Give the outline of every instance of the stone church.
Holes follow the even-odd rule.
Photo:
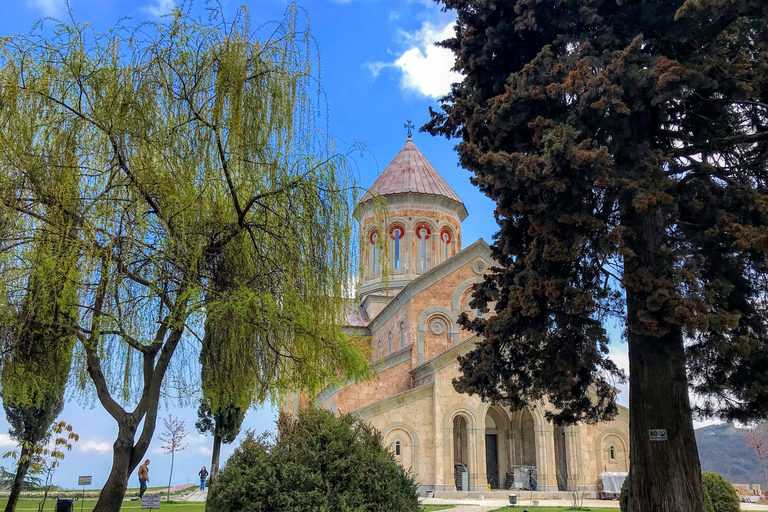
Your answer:
[[[459,375],[457,357],[471,351],[478,336],[461,328],[456,321],[463,311],[470,316],[483,314],[469,307],[473,284],[481,281],[493,262],[489,245],[481,239],[463,247],[461,225],[468,213],[462,201],[427,160],[409,136],[406,143],[356,206],[354,214],[360,226],[360,255],[362,271],[355,308],[348,318],[347,334],[369,336],[377,375],[370,380],[325,389],[314,398],[315,403],[338,413],[351,413],[379,428],[400,464],[416,473],[422,492],[483,491],[490,489],[535,489],[539,491],[564,491],[567,487],[580,486],[596,491],[601,471],[628,471],[628,410],[620,406],[616,420],[595,425],[555,426],[544,418],[545,403],[531,403],[527,408],[515,411],[455,392],[451,381]],[[387,225],[381,225],[370,191],[388,206]],[[303,400],[294,394],[282,404],[282,409],[293,413]],[[386,257],[382,257],[380,237],[387,242]],[[382,277],[383,265],[389,267]]]

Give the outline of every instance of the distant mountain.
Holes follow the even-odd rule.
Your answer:
[[[721,475],[733,484],[760,484],[765,491],[765,482],[758,458],[754,451],[746,446],[745,429],[737,428],[732,424],[719,424],[703,427],[695,430],[695,435],[699,451],[702,471],[712,471]]]

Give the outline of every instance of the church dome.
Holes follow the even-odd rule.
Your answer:
[[[374,318],[391,299],[412,281],[461,251],[461,223],[467,216],[467,211],[462,201],[424,156],[410,137],[356,206],[354,216],[358,220],[360,229],[360,267],[361,271],[358,296],[362,311],[370,318]],[[380,199],[384,208],[377,208],[375,198]]]
[[[384,196],[409,193],[426,194],[444,197],[458,203],[463,207],[463,202],[427,160],[409,136],[405,144],[362,198],[360,204],[372,199],[374,194]]]

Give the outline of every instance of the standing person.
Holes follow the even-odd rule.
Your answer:
[[[205,467],[204,465],[199,473],[200,481],[200,490],[203,491],[205,490],[205,483],[207,476],[208,478],[208,473]]]
[[[150,460],[148,459],[139,467],[138,474],[140,486],[139,496],[140,500],[147,488],[147,484],[149,481],[149,474],[148,465],[150,464]]]

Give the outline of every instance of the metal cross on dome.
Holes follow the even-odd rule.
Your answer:
[[[412,124],[411,120],[407,120],[407,123],[404,124],[404,127],[406,127],[408,131],[407,134],[408,138],[411,138],[412,136],[412,131],[410,130],[416,126]]]

